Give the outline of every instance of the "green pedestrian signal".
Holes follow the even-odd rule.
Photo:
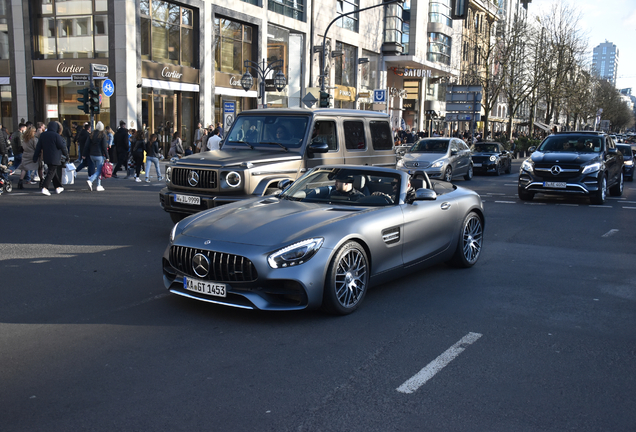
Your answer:
[[[96,115],[100,113],[99,96],[99,91],[98,89],[93,87],[93,88],[88,89],[89,95],[89,109],[90,113]]]
[[[78,97],[77,101],[83,105],[78,105],[78,109],[82,110],[84,113],[89,114],[90,110],[89,105],[89,90],[88,88],[84,88],[80,90],[77,90],[77,94],[83,95],[80,97]]]
[[[321,91],[320,94],[319,107],[324,108],[328,108],[330,105],[330,100],[331,96],[329,93]]]

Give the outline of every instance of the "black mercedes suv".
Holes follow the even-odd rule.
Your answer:
[[[588,196],[592,204],[600,205],[604,203],[608,192],[614,196],[622,195],[624,178],[623,155],[618,151],[614,142],[610,136],[602,132],[577,131],[556,133],[548,136],[522,164],[518,182],[518,195],[521,200],[532,200],[536,193],[559,195],[573,195]]]

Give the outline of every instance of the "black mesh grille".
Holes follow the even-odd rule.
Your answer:
[[[217,187],[217,172],[213,170],[182,168],[173,168],[171,176],[171,181],[173,185],[192,188],[203,189],[213,189]],[[198,175],[198,183],[193,187],[189,182],[192,171]]]
[[[548,164],[535,164],[535,174],[541,178],[550,181],[556,181],[568,179],[578,177],[580,174],[580,165],[574,164],[559,164],[552,163]],[[551,170],[556,164],[563,170],[557,175],[552,174]]]
[[[194,278],[214,281],[219,282],[250,282],[257,279],[257,272],[252,262],[248,259],[242,256],[179,246],[172,246],[170,250],[169,260],[172,267],[184,274]],[[202,278],[194,273],[192,265],[193,258],[198,252],[204,255],[210,260],[210,268],[207,277]]]

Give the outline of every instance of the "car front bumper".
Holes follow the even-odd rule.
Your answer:
[[[246,195],[244,196],[204,196],[198,193],[178,192],[172,191],[166,187],[160,191],[160,203],[163,209],[168,212],[187,214],[193,214],[216,207],[227,204],[252,198],[255,196]],[[195,196],[200,198],[200,204],[188,204],[176,202],[176,195]]]
[[[594,195],[599,189],[599,171],[564,179],[560,179],[557,177],[547,178],[522,170],[519,176],[518,185],[519,189],[529,192],[557,195],[578,195],[587,196]]]

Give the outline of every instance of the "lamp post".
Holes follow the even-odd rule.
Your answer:
[[[245,72],[241,79],[241,85],[246,92],[253,86],[254,78],[249,71],[250,68],[254,70],[259,81],[259,85],[258,98],[261,99],[261,104],[266,108],[265,99],[265,77],[271,72],[278,71],[274,76],[274,86],[278,92],[282,91],[287,84],[287,80],[281,69],[284,64],[283,60],[275,60],[268,64],[264,58],[262,64],[249,60],[244,60]]]

